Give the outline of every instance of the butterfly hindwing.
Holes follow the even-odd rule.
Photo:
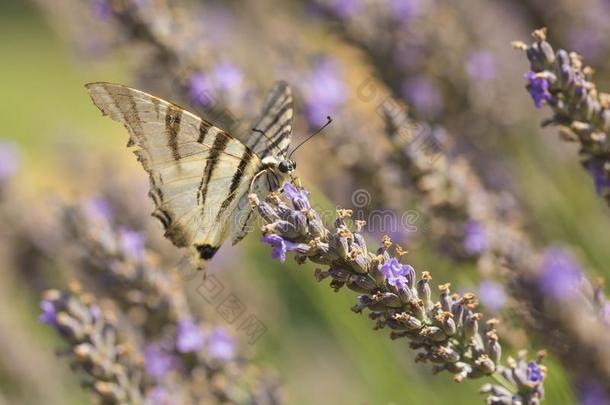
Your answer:
[[[276,83],[268,95],[263,107],[260,117],[253,126],[257,131],[252,131],[246,141],[246,145],[256,153],[262,159],[267,156],[285,157],[291,140],[292,126],[294,112],[292,91],[286,82],[281,81]],[[264,135],[259,132],[262,131]]]
[[[150,177],[150,195],[155,205],[153,216],[159,219],[165,229],[165,234],[176,246],[189,248],[200,260],[201,267],[214,255],[229,232],[230,221],[238,210],[238,204],[247,193],[252,180],[262,166],[261,160],[251,149],[219,128],[174,104],[140,91],[125,86],[107,83],[92,83],[87,85],[91,98],[99,109],[114,120],[123,123],[129,131],[130,139],[128,145],[137,147],[135,152]]]

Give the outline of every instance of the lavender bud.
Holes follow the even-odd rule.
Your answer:
[[[421,321],[403,311],[402,313],[394,315],[392,319],[395,323],[397,329],[415,330],[419,330],[422,326]]]
[[[482,314],[478,313],[472,313],[469,309],[465,315],[464,330],[464,334],[466,339],[471,339],[478,334],[478,320],[482,319]]]
[[[450,283],[448,283],[438,286],[438,288],[441,293],[440,298],[441,308],[445,311],[451,311],[453,304],[453,302],[450,296]]]
[[[433,304],[431,300],[431,290],[428,282],[432,279],[429,272],[424,271],[421,276],[422,278],[418,281],[417,286],[417,292],[420,298],[424,301],[426,309],[429,310],[432,308]]]
[[[351,289],[356,292],[369,293],[377,287],[373,279],[367,276],[355,275],[351,275],[347,281],[347,287]],[[389,293],[384,294],[390,294],[395,296],[397,301],[399,301],[398,297],[393,294]],[[384,301],[384,304],[388,306],[393,306],[390,305]],[[400,306],[400,304],[397,305]]]

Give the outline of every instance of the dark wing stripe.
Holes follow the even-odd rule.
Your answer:
[[[253,155],[247,148],[240,162],[237,170],[233,176],[230,186],[229,192],[227,197],[222,203],[217,215],[216,220],[220,219],[223,213],[229,206],[236,196],[236,191],[239,187],[244,174],[246,168],[252,159]]]
[[[131,136],[131,130],[142,131],[142,127],[140,118],[137,109],[136,103],[134,97],[128,96],[123,96],[129,99],[129,110],[124,108],[124,103],[119,102],[117,95],[113,94],[112,92],[108,91],[107,86],[103,86],[109,96],[113,101],[114,105],[120,112],[130,135],[127,146],[133,146],[134,143]]]
[[[275,125],[277,124],[280,119],[286,111],[293,107],[289,104],[284,104],[277,113],[273,113],[273,118],[269,124],[264,128],[257,128],[262,130],[269,139],[273,139],[267,132]],[[258,133],[258,137],[255,142],[251,146],[251,148],[255,148],[260,142],[262,140],[266,138],[263,134]],[[265,118],[270,118],[266,115],[265,115]],[[270,114],[270,112],[268,112],[264,114]]]
[[[198,143],[202,144],[205,138],[205,137],[209,130],[211,126],[210,124],[203,120],[202,120],[199,127],[199,136],[197,140]]]
[[[183,110],[175,106],[170,104],[165,118],[165,124],[168,140],[168,146],[172,152],[173,159],[177,161],[181,158],[178,148],[178,135],[180,130],[181,120]]]
[[[224,151],[229,141],[230,137],[225,132],[219,132],[216,136],[204,169],[203,176],[199,188],[197,200],[200,206],[204,206],[207,194],[209,183],[211,179],[219,157]]]

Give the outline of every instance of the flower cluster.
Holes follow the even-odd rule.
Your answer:
[[[106,404],[130,403],[164,404],[171,399],[177,403],[264,403],[272,397],[275,402],[280,400],[276,383],[255,369],[239,352],[238,342],[229,330],[222,326],[206,321],[193,311],[181,280],[176,270],[162,270],[160,257],[146,248],[143,233],[113,223],[109,208],[102,200],[94,199],[79,207],[65,207],[64,249],[72,252],[66,259],[73,267],[86,269],[81,275],[83,282],[94,293],[85,295],[79,285],[73,283],[68,291],[50,290],[43,294],[40,321],[54,327],[66,341],[71,362],[87,376],[88,385]]]
[[[560,134],[565,141],[580,142],[580,153],[583,157],[583,165],[590,173],[593,178],[596,191],[610,203],[610,161],[607,156],[610,149],[610,143],[607,138],[610,130],[610,96],[598,90],[592,79],[594,70],[583,63],[582,57],[576,53],[560,49],[556,51],[546,39],[546,29],[540,29],[533,32],[534,42],[530,45],[520,42],[512,43],[516,48],[524,50],[530,63],[530,70],[527,74],[527,88],[535,102],[536,107],[540,108],[544,102],[552,108],[553,116],[545,121],[543,125],[556,125],[560,127]]]
[[[432,278],[429,272],[423,272],[418,279],[414,267],[401,263],[406,252],[386,236],[376,253],[371,253],[361,232],[364,222],[357,220],[351,222],[351,210],[339,209],[333,229],[327,229],[316,210],[312,208],[304,188],[287,183],[282,190],[290,205],[275,194],[271,194],[266,201],[260,201],[256,195],[249,196],[251,202],[265,222],[262,241],[272,245],[272,256],[283,261],[287,252],[294,252],[296,261],[303,264],[307,259],[326,268],[316,270],[316,276],[319,281],[329,278],[331,287],[337,290],[345,287],[360,294],[352,310],[358,314],[368,309],[370,319],[375,320],[375,329],[390,328],[392,339],[407,338],[411,348],[419,351],[416,361],[432,363],[435,372],[446,370],[453,374],[455,382],[492,375],[504,385],[486,385],[483,391],[489,394],[488,402],[494,404],[538,404],[543,396],[543,381],[545,369],[540,363],[541,358],[523,367],[523,360],[509,362],[509,368],[501,364],[501,347],[496,326],[499,321],[492,319],[483,322],[483,315],[476,311],[479,302],[473,293],[458,294],[451,292],[449,283],[439,286],[438,298],[434,299],[430,282]]]

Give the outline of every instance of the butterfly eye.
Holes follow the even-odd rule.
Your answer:
[[[285,161],[281,161],[278,166],[279,171],[283,173],[287,173],[291,170],[289,166],[289,162]]]

